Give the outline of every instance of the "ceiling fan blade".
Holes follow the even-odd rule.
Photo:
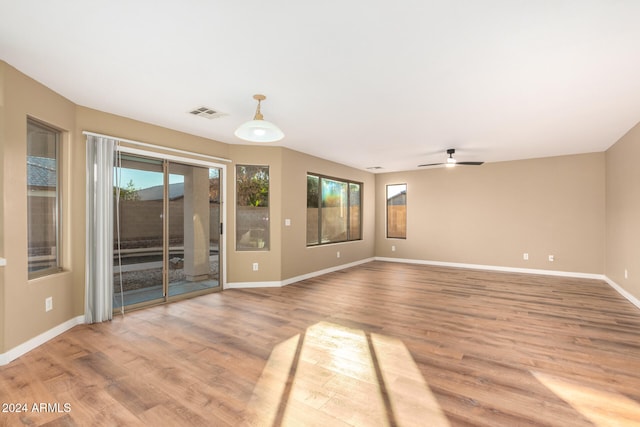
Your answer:
[[[471,165],[476,166],[481,165],[485,162],[458,162],[454,163],[451,163],[452,166],[461,165]],[[431,164],[423,164],[416,166],[419,167],[427,167],[441,165],[446,165],[450,163],[433,163]]]
[[[446,163],[433,163],[431,164],[423,164],[416,166],[419,167],[426,167],[431,166],[442,165]]]
[[[471,161],[461,162],[457,162],[453,156],[456,151],[454,148],[452,148],[445,150],[448,156],[445,163],[441,163],[421,164],[416,167],[427,167],[441,165],[453,166],[458,165],[472,165],[476,166],[481,165],[485,162]]]

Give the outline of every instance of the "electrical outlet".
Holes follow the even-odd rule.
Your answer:
[[[391,246],[391,251],[394,252],[396,251],[396,246],[394,245]]]
[[[285,219],[285,226],[291,226],[291,219]]]
[[[528,253],[524,253],[523,256],[523,260],[529,260],[529,255]]]
[[[337,251],[337,258],[340,258],[341,256],[340,251]]]
[[[45,300],[45,311],[47,312],[52,310],[53,308],[53,304],[52,297],[47,297]]]
[[[554,255],[549,255],[548,258],[549,261],[552,262],[556,259],[555,258]]]
[[[627,279],[628,279],[628,270],[626,269],[624,269],[624,278]]]
[[[256,261],[256,263],[253,263],[252,267],[253,271],[258,271],[259,269],[259,265]]]

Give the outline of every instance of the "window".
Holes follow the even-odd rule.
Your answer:
[[[27,125],[27,209],[28,231],[28,265],[29,279],[60,271],[60,199],[59,189],[60,177],[59,158],[60,132],[54,129],[28,118]]]
[[[362,184],[314,174],[307,174],[307,245],[310,246],[322,244],[358,240],[362,239],[362,220],[361,216],[362,194]]]
[[[349,183],[349,240],[360,240],[361,238],[361,184],[355,183]]]
[[[406,239],[406,206],[407,184],[396,184],[394,185],[387,185],[386,189],[387,211],[387,238],[391,238]]]
[[[243,251],[251,250],[255,251],[269,250],[270,245],[269,220],[269,166],[258,166],[236,165],[236,250]]]

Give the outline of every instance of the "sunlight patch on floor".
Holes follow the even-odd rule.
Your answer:
[[[537,372],[532,372],[535,377],[550,390],[598,427],[612,427],[617,426],[632,427],[640,427],[640,404],[623,395],[595,389],[590,387],[566,380],[560,377]]]
[[[439,427],[448,427],[450,424],[408,350],[400,340],[391,337],[375,334],[371,334],[372,341],[380,368],[393,410],[398,425],[421,425],[428,419],[428,426]]]
[[[254,390],[247,412],[247,424],[259,426],[293,425],[364,425],[368,426],[409,425],[428,425],[436,427],[446,427],[450,425],[438,403],[405,345],[400,340],[377,334],[368,335],[364,331],[326,322],[320,322],[310,327],[303,333],[291,338],[275,347]]]
[[[289,377],[300,338],[299,334],[275,346],[267,363],[254,389],[252,397],[249,403],[247,417],[251,425],[272,426],[276,418],[281,399]]]

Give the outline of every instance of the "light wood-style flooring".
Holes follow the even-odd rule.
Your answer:
[[[640,311],[602,281],[379,262],[373,262],[280,288],[232,290],[129,313],[103,324],[77,326],[0,369],[0,400],[5,404],[27,404],[27,412],[0,413],[0,426],[240,426],[388,426],[640,426]]]

